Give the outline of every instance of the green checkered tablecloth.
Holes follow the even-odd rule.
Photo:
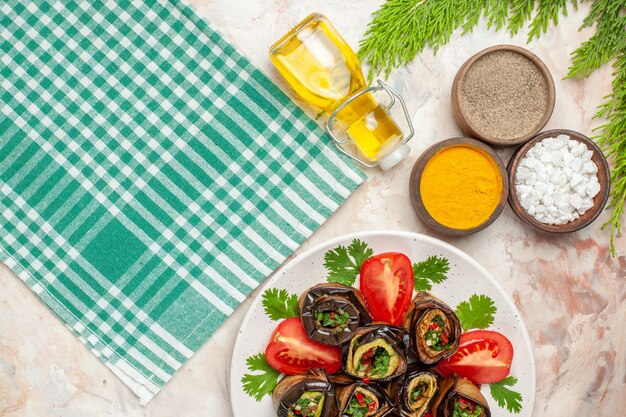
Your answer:
[[[323,131],[189,7],[177,0],[111,1],[46,1],[4,0],[0,6],[0,247],[0,256],[96,356],[147,402],[253,290],[321,224],[325,221],[363,180],[363,173],[333,151]]]

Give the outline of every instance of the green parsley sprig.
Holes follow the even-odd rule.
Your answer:
[[[514,376],[509,376],[498,382],[489,384],[491,395],[500,407],[505,408],[510,412],[519,413],[522,408],[522,403],[521,405],[522,398],[521,394],[510,389],[506,386],[512,386],[516,384],[518,380]]]
[[[298,305],[298,297],[294,294],[290,294],[284,289],[277,289],[267,289],[262,296],[262,304],[266,313],[271,320],[279,320],[294,317],[299,317],[300,313]]]
[[[244,392],[259,401],[266,395],[270,395],[273,391],[277,384],[280,373],[268,364],[263,353],[262,353],[249,357],[246,361],[250,373],[244,375],[241,381],[243,385]]]
[[[432,284],[437,284],[446,280],[450,268],[448,259],[446,258],[433,255],[421,262],[413,264],[414,286],[416,291],[428,291],[432,289]]]
[[[465,332],[471,329],[485,329],[493,323],[495,315],[497,311],[495,304],[491,298],[485,295],[473,294],[468,300],[460,303],[456,308],[456,313],[459,319],[462,328]]]
[[[333,249],[326,252],[324,256],[324,266],[328,271],[327,282],[335,282],[350,286],[354,284],[359,273],[362,265],[367,259],[373,255],[373,250],[365,243],[355,238],[348,247],[340,245]]]

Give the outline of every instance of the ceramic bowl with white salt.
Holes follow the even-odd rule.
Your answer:
[[[609,176],[609,168],[606,158],[598,146],[586,136],[574,131],[557,129],[544,132],[536,136],[516,151],[509,163],[508,171],[511,188],[509,196],[509,204],[520,219],[539,230],[554,233],[566,233],[579,230],[593,222],[599,215],[607,203],[610,185]]]

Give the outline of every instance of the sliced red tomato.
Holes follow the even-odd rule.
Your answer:
[[[412,266],[408,257],[400,253],[389,252],[373,256],[366,260],[363,264],[360,271],[360,289],[367,303],[371,315],[374,321],[380,321],[394,325],[400,325],[410,303],[414,287],[414,282]]]
[[[478,384],[486,384],[500,381],[509,374],[514,352],[511,342],[503,335],[495,331],[485,330],[475,330],[464,333],[460,336],[459,347],[455,354],[439,362],[435,369],[445,377],[453,373],[467,378]]]
[[[333,374],[341,368],[341,352],[339,347],[326,345],[310,340],[307,335],[300,318],[288,318],[280,323],[273,333],[265,352],[265,358],[272,367],[281,372],[291,375],[303,374],[312,369],[324,368],[328,374]]]

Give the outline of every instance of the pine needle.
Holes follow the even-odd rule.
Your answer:
[[[559,21],[559,16],[562,12],[567,17],[567,6],[569,2],[573,3],[575,9],[577,6],[577,0],[538,0],[538,8],[535,17],[530,24],[530,31],[528,37],[529,42],[534,38],[539,38],[541,34],[546,32],[550,23],[557,25]]]
[[[509,32],[513,35],[517,34],[519,31],[531,17],[532,13],[535,8],[535,0],[526,0],[524,1],[520,1],[514,2],[511,6],[511,14],[509,20],[508,28]]]

